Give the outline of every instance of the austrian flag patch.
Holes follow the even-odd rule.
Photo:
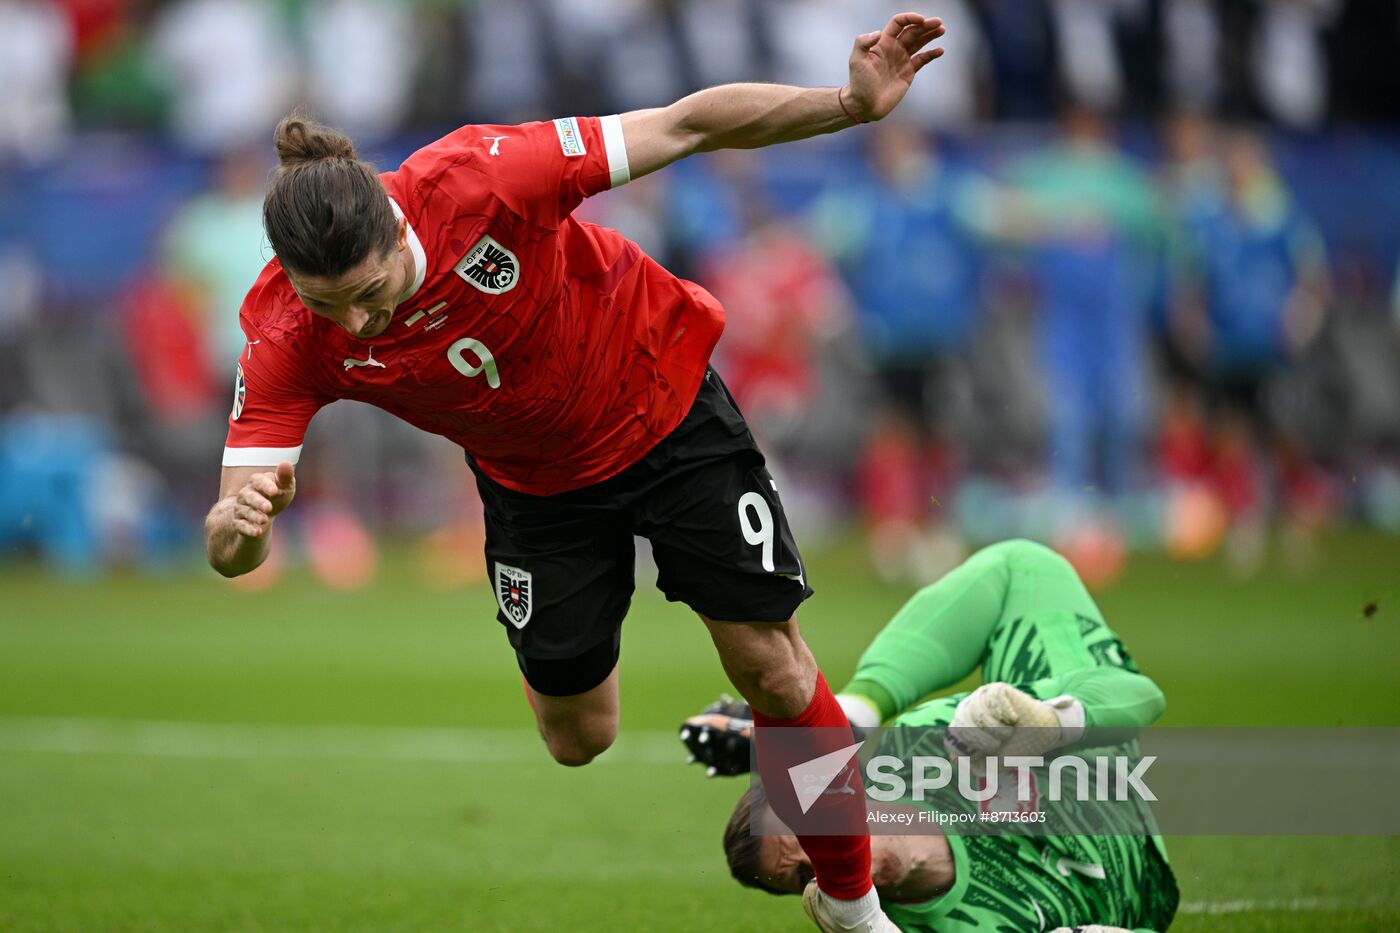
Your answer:
[[[561,146],[564,156],[569,157],[580,157],[586,155],[586,149],[576,117],[569,117],[554,120],[555,127],[560,140]]]

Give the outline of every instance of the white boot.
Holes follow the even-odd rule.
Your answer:
[[[880,908],[874,888],[858,901],[843,901],[830,897],[819,889],[814,879],[805,888],[803,896],[803,906],[806,913],[824,933],[899,933],[898,929]]]

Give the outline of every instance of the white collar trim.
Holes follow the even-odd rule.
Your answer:
[[[399,298],[400,302],[406,301],[415,295],[421,287],[425,279],[427,267],[427,261],[424,249],[418,237],[411,224],[406,222],[406,229],[408,245],[414,260],[415,270],[414,279],[408,291]],[[395,200],[390,196],[389,201],[397,219],[403,219],[405,215]]]

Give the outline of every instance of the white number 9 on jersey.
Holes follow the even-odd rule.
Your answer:
[[[492,354],[484,344],[473,338],[462,338],[453,343],[447,350],[448,359],[455,368],[466,377],[473,378],[484,373],[490,389],[498,389],[501,383],[496,363]],[[474,364],[469,362],[466,356],[468,350],[479,360]]]

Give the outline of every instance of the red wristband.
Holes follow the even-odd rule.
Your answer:
[[[845,115],[849,118],[857,125],[862,125],[866,122],[858,118],[847,109],[842,97],[844,89],[843,87],[838,87],[838,103]]]

